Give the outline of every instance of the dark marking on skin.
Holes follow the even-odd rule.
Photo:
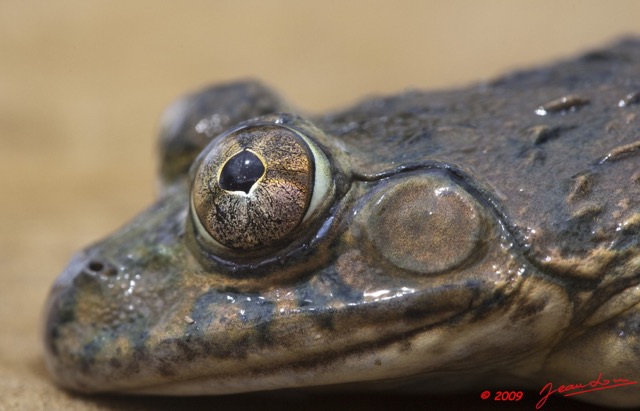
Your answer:
[[[255,329],[257,333],[257,338],[260,346],[264,346],[273,345],[274,341],[271,331],[271,322],[263,322],[256,324]]]
[[[297,302],[299,307],[303,308],[311,309],[323,307],[327,306],[329,302],[329,298],[325,293],[321,292],[311,285],[307,283],[300,292],[300,296]]]
[[[161,342],[154,353],[153,357],[158,359],[157,369],[162,375],[169,376],[175,375],[179,373],[179,365],[186,361],[196,361],[207,349],[199,350],[193,343],[191,339],[188,340],[173,338]],[[207,342],[202,347],[208,347]]]
[[[328,312],[330,313],[321,313],[317,315],[314,319],[316,324],[321,327],[321,329],[329,331],[331,331],[335,329],[334,320],[332,313]]]
[[[80,364],[81,370],[85,373],[90,373],[96,354],[100,351],[102,347],[100,342],[96,339],[86,344],[82,347],[82,352]]]
[[[190,361],[196,360],[198,354],[196,350],[187,342],[189,341],[182,340],[178,340],[177,343],[177,347],[180,351],[182,357]]]
[[[207,346],[206,355],[219,357],[245,358],[248,351],[254,347],[261,347],[273,344],[270,328],[276,308],[275,302],[260,298],[259,294],[237,294],[212,290],[201,295],[195,302],[190,315],[198,326],[190,335],[191,340],[190,344],[179,347],[183,354],[195,359],[200,355],[205,355],[197,348],[205,341],[207,333],[211,332],[210,327],[218,327],[222,324],[234,324],[239,327],[243,324],[253,324],[254,333],[243,335],[238,338],[218,339],[211,341]]]
[[[399,352],[403,353],[408,352],[411,350],[412,346],[410,339],[405,339],[400,341],[400,345]]]
[[[581,107],[590,103],[588,99],[575,95],[568,95],[555,100],[549,102],[542,105],[535,110],[535,113],[541,116],[548,115],[546,114],[565,113],[570,111],[574,111]]]
[[[156,369],[159,375],[163,377],[170,378],[179,375],[179,370],[176,370],[176,364],[171,362],[170,359],[159,358],[157,366],[156,364]]]
[[[141,369],[148,364],[150,360],[148,351],[142,343],[133,347],[132,359],[129,363],[128,366],[123,374],[126,375],[135,375],[140,373]],[[145,333],[145,338],[149,335]]]
[[[535,316],[542,311],[543,311],[546,306],[546,301],[538,300],[533,301],[526,301],[519,303],[517,307],[510,316],[510,321],[519,321],[528,319]]]
[[[636,155],[640,153],[640,140],[635,142],[617,147],[613,149],[606,155],[596,163],[599,164],[608,163],[617,161],[623,159],[632,155]]]
[[[478,321],[483,319],[492,314],[494,309],[507,303],[509,296],[503,289],[497,289],[494,294],[490,298],[483,301],[478,305],[474,307],[469,307],[469,313],[472,317],[472,321]],[[468,289],[473,290],[479,290],[480,288],[479,283],[482,282],[475,280],[470,280],[467,284]],[[474,291],[474,295],[471,300],[472,301],[476,300],[479,295],[477,291]],[[449,321],[455,321],[450,325],[458,325],[454,322],[457,321],[456,316]]]
[[[339,296],[344,301],[359,303],[363,298],[363,289],[355,289],[351,287],[341,278],[340,274],[332,270],[326,274],[323,278],[325,283],[329,285],[333,291],[335,296]]]

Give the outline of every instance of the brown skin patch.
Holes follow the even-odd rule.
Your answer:
[[[342,254],[336,262],[336,269],[339,274],[342,281],[354,290],[366,290],[372,285],[377,283],[376,278],[376,273],[381,274],[379,270],[369,264],[369,260],[363,256],[359,250],[355,249]]]
[[[564,126],[556,127],[552,127],[545,125],[538,125],[530,128],[529,130],[534,145],[541,145],[555,139],[560,137],[563,132],[573,129],[575,127]]]
[[[574,184],[566,200],[571,203],[572,202],[579,200],[583,198],[591,193],[594,181],[594,177],[593,174],[586,172],[588,173],[581,174],[575,178]]]
[[[574,257],[564,258],[557,253],[557,251],[552,251],[547,261],[542,262],[544,267],[554,272],[565,274],[571,276],[583,277],[586,279],[597,279],[606,274],[606,267],[620,257],[618,252],[601,248],[599,248],[590,252],[587,256],[581,257]]]
[[[613,149],[607,154],[599,161],[600,164],[610,162],[614,162],[631,156],[632,155],[638,155],[640,152],[640,140],[632,143],[620,146]]]
[[[591,219],[602,213],[604,210],[604,205],[592,202],[587,203],[583,204],[576,209],[571,215],[571,219]]]
[[[544,104],[537,109],[535,114],[542,115],[560,113],[568,111],[573,111],[585,105],[589,104],[590,101],[587,99],[577,95],[569,95],[556,99]]]
[[[637,213],[634,213],[621,224],[621,226],[622,230],[626,230],[630,231],[639,229],[640,227],[640,212],[635,212]]]

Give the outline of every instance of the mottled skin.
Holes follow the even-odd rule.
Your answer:
[[[89,392],[124,392],[174,394],[214,394],[350,383],[347,387],[445,391],[512,387],[540,389],[545,383],[564,384],[587,383],[598,376],[640,380],[640,103],[640,41],[628,40],[615,46],[545,68],[509,75],[487,84],[447,92],[410,92],[392,97],[370,99],[350,109],[304,120],[290,110],[266,88],[250,82],[214,87],[179,101],[168,112],[161,138],[161,193],[158,202],[111,236],[77,254],[55,284],[49,300],[44,333],[47,364],[57,383],[68,389]],[[288,125],[303,130],[330,158],[333,190],[327,205],[286,243],[245,254],[207,249],[198,238],[189,207],[194,159],[215,136],[245,121]],[[640,406],[640,384],[583,394],[578,399],[613,406]]]

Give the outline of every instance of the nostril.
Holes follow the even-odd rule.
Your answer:
[[[89,270],[97,273],[101,272],[104,268],[104,264],[98,261],[90,261],[87,266]]]
[[[109,264],[106,264],[100,261],[92,260],[86,264],[86,270],[91,274],[101,274],[109,276],[114,275],[118,272],[114,267]]]

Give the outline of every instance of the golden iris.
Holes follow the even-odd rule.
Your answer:
[[[192,212],[198,233],[210,242],[235,250],[251,250],[284,242],[292,231],[302,222],[327,192],[329,184],[326,180],[326,172],[316,173],[317,160],[320,156],[319,166],[324,169],[328,168],[326,157],[309,139],[293,129],[276,125],[269,124],[249,126],[232,132],[219,138],[203,158],[196,172],[192,189]],[[319,185],[316,180],[318,176],[322,177]]]

